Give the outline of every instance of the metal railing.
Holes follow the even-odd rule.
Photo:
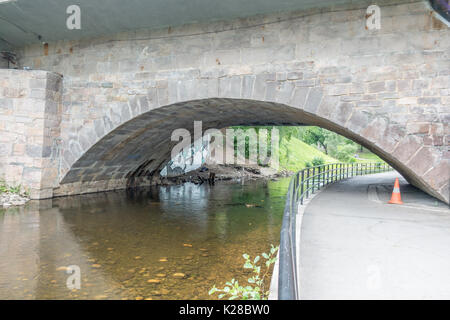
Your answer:
[[[316,191],[329,184],[340,180],[355,176],[388,171],[393,169],[385,163],[334,163],[321,165],[304,169],[296,173],[291,179],[287,194],[282,223],[279,256],[278,300],[294,300],[299,298],[298,289],[298,281],[296,251],[296,216],[298,209],[298,204],[303,204],[304,200]]]

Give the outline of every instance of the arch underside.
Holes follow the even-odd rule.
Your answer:
[[[214,128],[221,129],[226,127],[244,125],[252,126],[265,125],[314,125],[333,131],[357,142],[381,157],[406,178],[409,182],[443,201],[449,201],[426,183],[413,169],[396,156],[399,152],[388,152],[386,146],[376,141],[370,128],[359,128],[354,123],[359,116],[349,116],[345,122],[333,121],[298,108],[279,103],[242,99],[209,98],[172,104],[151,110],[128,121],[110,132],[97,142],[74,163],[62,180],[55,194],[59,195],[111,190],[125,187],[131,178],[143,178],[150,185],[152,179],[157,176],[170,159],[172,149],[179,141],[171,141],[171,135],[174,130],[184,128],[190,131],[192,138],[194,121],[202,121],[202,131]],[[333,118],[339,119],[339,109]],[[396,145],[404,136],[399,137]],[[379,139],[380,135],[375,134]]]

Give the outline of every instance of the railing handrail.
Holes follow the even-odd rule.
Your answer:
[[[343,163],[337,162],[310,167],[299,171],[291,178],[287,194],[286,199],[282,222],[279,255],[278,294],[278,300],[294,300],[299,299],[296,249],[296,216],[298,209],[298,204],[302,204],[305,199],[316,190],[331,183],[354,176],[370,173],[376,173],[388,171],[393,169],[387,163],[379,162]],[[320,168],[326,168],[324,171]]]

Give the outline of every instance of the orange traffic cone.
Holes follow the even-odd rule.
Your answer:
[[[401,196],[400,191],[399,182],[398,178],[396,178],[393,191],[392,193],[391,200],[387,203],[394,204],[403,204],[402,199],[401,201]]]

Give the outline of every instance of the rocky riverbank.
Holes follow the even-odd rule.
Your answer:
[[[161,177],[160,185],[172,185],[190,182],[197,184],[208,183],[212,172],[215,181],[238,181],[242,179],[248,180],[263,179],[267,180],[290,176],[294,172],[286,171],[278,171],[272,168],[267,167],[255,166],[224,165],[207,165],[193,171],[174,177]]]
[[[23,205],[30,199],[24,195],[16,193],[10,192],[3,192],[1,193],[0,194],[0,207],[7,208],[13,206],[18,206]]]

